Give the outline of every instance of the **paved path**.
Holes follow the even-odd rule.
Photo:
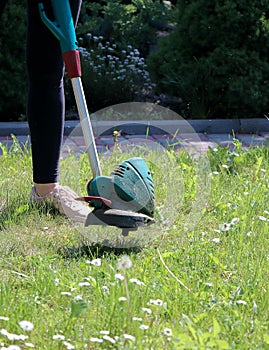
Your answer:
[[[188,129],[179,131],[174,124],[169,125],[161,122],[149,127],[147,123],[124,123],[117,128],[111,127],[112,123],[104,125],[102,129],[93,128],[98,131],[95,139],[99,155],[115,147],[115,139],[112,132],[117,129],[121,132],[117,138],[117,143],[122,149],[140,145],[151,148],[156,147],[156,145],[177,150],[183,148],[195,153],[203,153],[207,151],[209,147],[215,148],[218,145],[232,149],[234,145],[233,139],[238,139],[241,143],[243,147],[260,146],[268,147],[269,143],[269,131],[267,126],[261,130],[254,133],[250,133],[251,124],[254,129],[255,123],[252,122],[246,133],[240,132],[229,132],[229,121],[222,125],[223,132],[218,128],[211,127],[208,132],[202,132],[197,128],[198,132]],[[76,128],[68,128],[68,125],[65,130],[64,142],[62,150],[62,155],[64,156],[70,153],[85,153],[86,150],[83,136],[80,129]],[[16,138],[22,147],[26,145],[30,145],[29,131],[24,123],[21,128],[14,127]],[[12,131],[12,124],[9,130],[7,127],[6,135],[3,135],[4,129],[0,134],[0,143],[9,148],[13,145],[13,140],[11,135]]]
[[[265,146],[269,145],[269,131],[254,135],[248,134],[238,134],[234,136],[230,134],[182,134],[178,135],[166,134],[162,135],[150,134],[152,135],[138,134],[127,137],[126,135],[118,137],[117,144],[122,149],[132,146],[141,145],[149,148],[153,148],[159,145],[166,148],[172,148],[175,150],[184,149],[188,150],[192,153],[203,153],[207,151],[209,147],[214,148],[218,145],[224,147],[228,146],[232,150],[234,146],[234,137],[240,141],[243,147],[259,146],[263,145]],[[65,137],[65,141],[63,147],[63,154],[67,154],[71,151],[85,153],[86,150],[84,140],[82,136],[72,136],[70,137]],[[107,136],[98,136],[96,139],[96,144],[98,153],[103,153],[114,148],[115,144],[112,136],[105,135]]]

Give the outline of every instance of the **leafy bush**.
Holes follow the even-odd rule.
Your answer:
[[[205,1],[187,1],[179,0],[178,4],[179,14],[176,31],[161,41],[157,52],[151,54],[147,62],[154,81],[156,81],[158,89],[183,98],[184,104],[184,112],[186,117],[203,117],[220,118],[239,117],[261,117],[269,112],[269,8],[269,2],[248,0]]]
[[[175,11],[167,2],[148,0],[133,0],[129,1],[111,0],[96,2],[90,2],[84,1],[80,18],[80,23],[78,27],[78,34],[84,34],[89,32],[96,36],[103,36],[105,40],[115,43],[118,47],[123,48],[130,45],[137,48],[144,57],[149,53],[150,46],[156,43],[157,39],[156,31],[162,29],[168,25],[175,21]]]
[[[4,12],[0,20],[1,25],[0,38],[0,68],[1,66],[0,75],[0,121],[11,120],[16,120],[25,114],[26,94],[26,81],[25,58],[25,45],[26,23],[26,1],[17,1],[13,0],[8,2]]]
[[[104,37],[99,37],[88,34],[87,39],[88,45],[92,48],[87,50],[85,47],[80,47],[82,68],[83,73],[82,77],[88,106],[91,111],[95,111],[114,104],[133,101],[145,101],[149,99],[152,93],[154,87],[150,79],[145,62],[144,58],[140,56],[140,52],[129,45],[123,50],[119,50],[116,45],[109,42],[103,42]],[[67,96],[72,95],[66,91]]]
[[[113,80],[111,69],[102,62],[102,74],[105,74],[104,69],[108,70],[111,78],[101,79],[99,73],[89,69],[89,63],[84,56],[82,60],[83,70],[83,78],[87,95],[91,96],[89,106],[95,109],[126,100],[131,101],[144,98],[150,89],[143,85],[148,81],[145,64],[142,60],[141,55],[145,57],[150,45],[156,43],[156,30],[165,24],[170,23],[175,13],[160,1],[140,0],[127,1],[110,0],[98,2],[84,0],[76,36],[86,38],[83,42],[89,44],[86,34],[90,32],[98,36],[102,35],[104,39],[117,47],[117,54],[113,53],[118,59],[115,70],[119,69],[122,62],[127,75],[123,80],[123,73],[120,79]],[[1,82],[0,89],[0,121],[25,119],[27,80],[25,65],[26,5],[26,1],[10,0],[1,19],[0,46],[1,44],[0,61],[1,68],[0,75]],[[140,53],[133,56],[140,61],[135,62],[125,63],[121,50],[134,51],[125,48],[130,45],[138,49]],[[69,80],[67,78],[66,85],[67,111],[75,106]],[[90,57],[95,61],[94,66],[98,66],[98,55],[102,52],[95,46],[91,47],[86,46],[87,50],[98,50]],[[125,67],[134,63],[136,68]],[[98,75],[98,84],[95,83]],[[141,69],[143,73],[138,72]]]

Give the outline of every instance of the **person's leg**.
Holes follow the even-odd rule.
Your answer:
[[[27,68],[29,80],[27,111],[28,121],[31,135],[33,170],[33,179],[37,194],[42,196],[52,191],[58,185],[60,151],[62,140],[64,121],[65,107],[63,78],[64,70],[61,52],[59,42],[41,20],[38,9],[38,2],[35,0],[27,0],[27,7],[28,20],[27,33]],[[76,24],[80,9],[81,0],[73,0],[70,3],[75,22]],[[43,0],[44,7],[49,18],[53,18],[51,4],[49,0]]]

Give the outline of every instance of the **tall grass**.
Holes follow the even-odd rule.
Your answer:
[[[156,189],[157,211],[170,215],[168,225],[164,218],[156,221],[152,239],[147,239],[143,246],[118,247],[102,244],[103,240],[91,243],[91,235],[82,235],[79,229],[62,216],[52,211],[29,206],[29,191],[31,184],[31,151],[22,151],[14,138],[14,147],[9,151],[2,146],[2,156],[0,160],[0,268],[1,272],[0,289],[0,349],[197,349],[269,349],[268,267],[269,187],[268,181],[269,148],[252,148],[245,150],[236,140],[234,151],[219,147],[208,151],[205,172],[209,171],[200,183],[207,184],[199,187],[204,161],[196,159],[184,151],[175,152],[170,151],[158,156],[153,151],[143,154],[153,174]],[[87,159],[71,156],[62,160],[62,181],[82,192],[87,181],[91,176],[87,166]],[[112,154],[108,161],[102,159],[104,172],[109,172],[115,163],[127,156],[119,151]],[[161,207],[171,205],[172,214]],[[201,194],[202,189],[208,189],[208,193]],[[196,223],[190,225],[192,218]],[[24,320],[30,323],[19,323]],[[195,215],[200,211],[199,218]]]

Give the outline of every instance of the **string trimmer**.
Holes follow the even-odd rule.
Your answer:
[[[96,146],[92,127],[81,80],[81,68],[80,59],[73,20],[68,0],[51,0],[54,16],[54,21],[50,20],[46,15],[43,4],[39,4],[41,18],[45,24],[57,38],[60,43],[63,58],[68,75],[71,80],[79,115],[80,121],[93,178],[87,185],[87,196],[77,198],[87,202],[93,208],[84,225],[106,225],[115,226],[121,228],[123,235],[128,235],[129,230],[136,230],[140,226],[146,226],[154,222],[153,218],[154,214],[154,187],[151,174],[144,160],[137,157],[131,158],[119,164],[114,170],[110,176],[102,176],[101,169]]]

